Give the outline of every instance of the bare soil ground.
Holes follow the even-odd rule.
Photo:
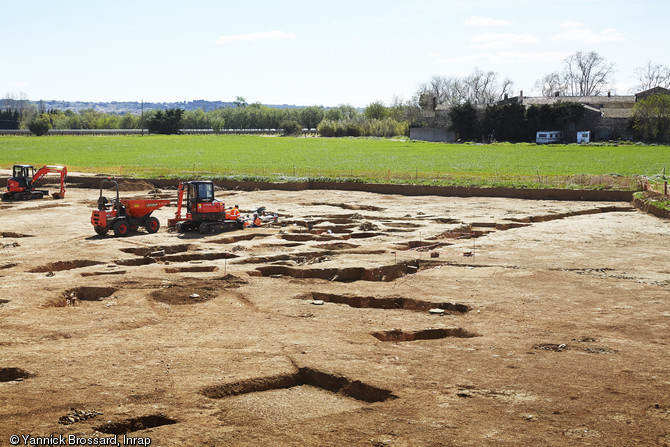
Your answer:
[[[98,191],[71,188],[64,199],[0,204],[0,445],[9,445],[10,435],[101,437],[147,437],[158,446],[347,445],[365,446],[670,445],[670,222],[639,212],[624,203],[564,202],[479,198],[409,197],[333,191],[281,192],[221,192],[218,197],[247,211],[261,205],[280,214],[280,225],[210,235],[140,232],[125,238],[96,236],[89,221]],[[164,226],[176,209],[168,206],[154,213]],[[136,196],[142,192],[127,191],[121,197]]]

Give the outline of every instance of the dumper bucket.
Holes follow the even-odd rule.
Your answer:
[[[126,213],[130,216],[139,218],[152,213],[153,211],[166,205],[170,204],[170,200],[142,199],[124,199],[120,201],[126,206]]]

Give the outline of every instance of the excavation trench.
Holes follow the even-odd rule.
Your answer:
[[[130,432],[134,432],[161,426],[176,424],[178,421],[161,414],[156,414],[154,415],[144,416],[125,420],[117,422],[109,422],[101,426],[95,427],[95,430],[102,433],[118,435],[122,435]]]
[[[143,247],[134,247],[124,248],[120,250],[126,253],[133,254],[139,256],[152,256],[152,254],[158,255],[156,257],[164,256],[166,254],[173,254],[187,252],[190,248],[192,244],[179,244],[175,245],[166,245]]]
[[[389,282],[406,275],[418,272],[423,266],[430,267],[438,264],[431,263],[424,261],[414,260],[411,261],[370,269],[362,267],[344,268],[306,269],[295,268],[287,266],[270,266],[260,267],[256,269],[263,277],[275,277],[286,276],[301,279],[321,279],[338,282],[373,281]]]
[[[206,241],[207,243],[226,244],[232,244],[237,242],[250,240],[258,238],[263,238],[273,235],[271,234],[257,233],[249,233],[237,236],[226,237],[224,238]]]
[[[86,267],[96,265],[103,264],[99,261],[87,260],[76,260],[72,261],[59,261],[51,263],[36,267],[27,272],[34,273],[44,273],[58,271],[62,271]]]
[[[7,238],[18,238],[35,237],[32,235],[30,235],[13,232],[0,232],[0,237]]]
[[[383,298],[360,296],[332,294],[328,293],[312,292],[305,295],[301,295],[295,298],[302,299],[320,300],[327,302],[346,305],[357,308],[364,308],[385,309],[390,310],[395,309],[422,312],[427,312],[431,309],[441,309],[448,312],[459,313],[466,313],[472,309],[468,306],[463,304],[447,302],[433,302],[401,297],[389,297]]]
[[[20,368],[14,367],[4,367],[0,369],[0,382],[8,382],[30,378],[35,376],[34,375]]]
[[[218,266],[187,266],[185,267],[166,267],[165,270],[166,273],[170,273],[195,272],[213,272],[218,270]]]
[[[572,211],[564,213],[560,213],[538,216],[531,216],[524,218],[509,218],[510,222],[529,223],[534,223],[545,222],[578,216],[615,212],[636,212],[635,208],[627,206],[602,206],[604,207],[593,208],[584,210]]]
[[[375,332],[371,334],[379,340],[385,342],[400,342],[422,340],[431,340],[442,339],[451,337],[460,338],[471,338],[480,336],[482,335],[459,328],[439,328],[437,329],[430,329],[415,331],[409,331],[395,330]]]
[[[314,202],[309,204],[311,206],[326,206],[337,207],[349,210],[377,211],[375,212],[385,211],[385,208],[369,205],[355,205],[343,203]]]
[[[259,256],[243,259],[238,261],[234,261],[235,264],[250,264],[271,263],[281,261],[293,261],[297,263],[303,263],[308,262],[311,260],[322,260],[326,256],[330,256],[334,254],[327,251],[321,251],[317,252],[309,252],[295,253],[271,256]]]
[[[338,234],[350,234],[355,230],[351,229],[357,226],[353,224],[339,225],[332,225],[332,222],[325,221],[324,223],[325,225],[314,226],[312,230],[310,230],[311,233],[320,235],[325,233]]]
[[[223,252],[208,252],[206,253],[191,253],[179,254],[167,255],[160,258],[162,261],[177,262],[186,262],[198,260],[211,260],[228,259],[240,257],[231,253]]]
[[[350,226],[355,226],[357,223],[352,223],[353,217],[356,215],[352,214],[353,215],[341,216],[342,215],[334,216],[318,216],[314,218],[307,220],[295,220],[285,221],[289,225],[296,225],[296,226],[309,228],[311,226],[313,227],[325,223],[330,224]]]
[[[114,262],[115,264],[123,266],[139,266],[153,264],[157,262],[156,258],[146,257],[141,258],[135,258],[116,260]]]
[[[112,287],[102,287],[84,286],[66,290],[63,295],[67,298],[68,297],[75,297],[80,300],[87,301],[100,301],[110,296],[119,289]]]
[[[217,296],[216,288],[212,287],[202,288],[204,287],[192,287],[186,286],[175,285],[166,287],[150,292],[149,297],[155,301],[170,305],[184,305],[200,303],[213,299]]]
[[[417,241],[416,240],[397,244],[397,250],[407,250],[416,249],[419,251],[424,250],[435,249],[441,247],[452,245],[451,243],[430,241],[423,240]]]
[[[327,373],[309,368],[299,368],[297,372],[267,377],[248,379],[227,384],[210,386],[203,389],[199,392],[208,398],[217,399],[244,394],[271,390],[284,389],[305,385],[311,386],[335,393],[340,394],[362,401],[371,403],[376,402],[382,402],[390,398],[395,398],[391,391],[370,385],[357,380],[353,380],[346,377]]]

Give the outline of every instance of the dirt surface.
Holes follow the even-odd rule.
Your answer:
[[[137,233],[124,238],[96,235],[89,221],[97,190],[69,189],[65,199],[0,204],[0,445],[9,445],[10,435],[98,437],[103,439],[150,438],[154,446],[286,445],[381,446],[670,445],[670,222],[637,211],[625,203],[533,201],[509,199],[392,196],[359,192],[305,191],[218,192],[218,197],[247,211],[261,205],[279,214],[279,225],[218,234]],[[166,206],[153,213],[164,226],[176,209]],[[123,199],[143,192],[122,192]]]

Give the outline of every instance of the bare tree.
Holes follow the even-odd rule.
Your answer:
[[[596,52],[592,51],[587,53],[579,52],[569,56],[563,61],[563,70],[551,73],[536,81],[535,86],[545,96],[553,96],[557,92],[562,95],[579,96],[596,96],[604,93],[613,82],[614,64],[610,63]]]
[[[555,96],[556,92],[560,95],[565,95],[567,89],[559,72],[554,72],[544,76],[535,83],[534,87],[541,92],[541,96],[548,97]]]
[[[631,89],[632,92],[641,92],[656,87],[670,88],[670,67],[660,64],[653,65],[651,61],[648,61],[646,66],[636,68],[634,71],[638,84]]]
[[[575,96],[597,96],[605,92],[613,80],[614,64],[608,62],[596,52],[592,51],[588,53],[578,52],[570,56],[564,60],[564,69],[562,76],[566,86],[568,94]]]
[[[492,71],[484,72],[476,68],[470,75],[460,78],[454,77],[435,76],[425,83],[420,84],[415,97],[416,102],[425,109],[431,105],[432,98],[436,99],[437,104],[444,105],[451,107],[468,102],[475,104],[484,104],[493,102],[501,99],[513,90],[513,82],[507,78],[500,81],[497,73]]]

